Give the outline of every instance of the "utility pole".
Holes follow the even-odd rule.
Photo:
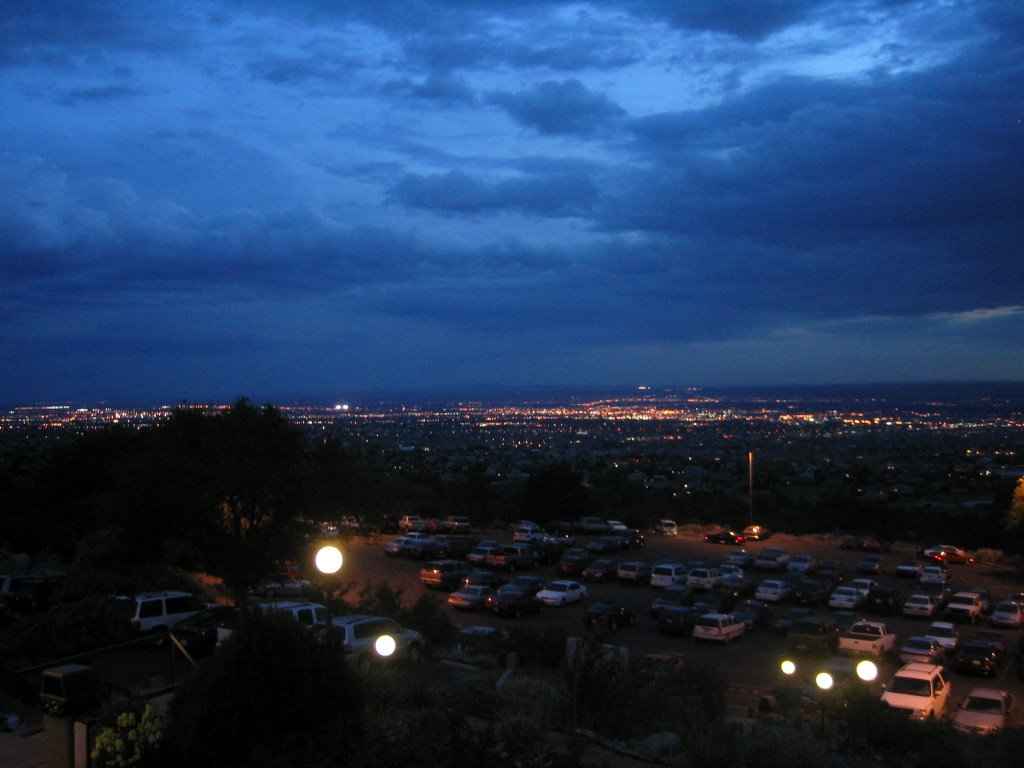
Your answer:
[[[754,455],[753,451],[748,451],[748,491],[749,513],[749,524],[753,525],[753,477]]]

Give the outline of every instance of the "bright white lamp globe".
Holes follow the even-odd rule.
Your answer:
[[[342,566],[343,558],[341,551],[337,547],[331,546],[325,546],[318,551],[315,558],[315,562],[319,571],[325,574],[332,574],[338,572]]]
[[[387,635],[383,635],[378,637],[375,643],[375,651],[382,657],[389,657],[396,651],[396,643],[393,637]]]

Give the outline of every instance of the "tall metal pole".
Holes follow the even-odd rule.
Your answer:
[[[753,525],[753,471],[754,455],[753,451],[748,451],[748,489],[749,511],[749,524]]]

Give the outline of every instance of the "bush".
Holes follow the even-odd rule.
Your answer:
[[[346,663],[337,637],[329,633],[319,640],[288,616],[244,611],[239,628],[217,654],[198,668],[179,690],[172,702],[164,755],[170,765],[267,768],[284,764],[330,766],[345,765],[361,731],[361,689],[354,673]]]

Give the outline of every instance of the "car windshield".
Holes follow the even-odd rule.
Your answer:
[[[889,689],[891,693],[905,694],[919,696],[930,696],[930,689],[929,680],[898,676],[894,677]]]
[[[998,613],[1004,613],[1015,614],[1019,612],[1019,608],[1016,603],[1008,602],[1003,602],[998,605],[996,611]]]
[[[848,597],[856,594],[857,593],[856,589],[843,587],[836,590],[834,594],[840,597]]]
[[[926,652],[931,651],[932,645],[930,641],[922,639],[916,639],[912,638],[905,643],[904,648],[911,651]]]
[[[911,604],[927,604],[931,602],[928,597],[921,595],[914,595],[909,598],[907,602]]]
[[[937,627],[933,626],[929,630],[928,634],[934,637],[945,638],[951,638],[955,637],[955,630],[951,627]]]
[[[975,712],[994,713],[1000,713],[1002,710],[1002,702],[997,699],[988,698],[976,696],[969,696],[962,706],[964,710]]]
[[[568,585],[564,583],[556,583],[551,584],[548,588],[549,591],[558,592],[566,592],[568,589]]]

